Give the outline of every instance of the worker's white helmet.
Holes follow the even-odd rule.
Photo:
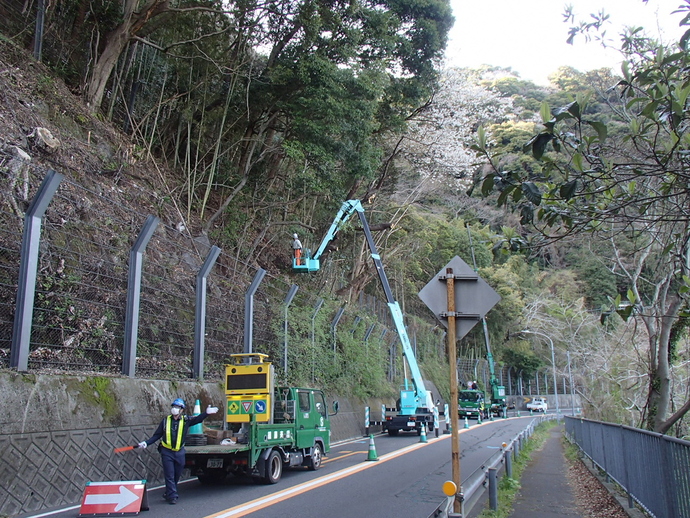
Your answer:
[[[297,233],[294,233],[293,236],[294,239],[297,239],[298,237]]]

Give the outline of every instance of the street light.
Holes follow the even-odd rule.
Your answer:
[[[568,366],[569,380],[571,392],[571,407],[572,415],[575,416],[575,403],[574,388],[571,368],[570,353],[568,349],[567,354]]]
[[[556,369],[555,358],[554,345],[552,339],[547,335],[541,332],[529,330],[523,330],[519,333],[528,334],[532,334],[541,336],[545,338],[549,341],[551,349],[552,362],[553,372],[554,392],[556,401],[556,410],[557,416],[560,415],[558,396],[557,390]]]

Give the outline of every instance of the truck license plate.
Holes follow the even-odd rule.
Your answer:
[[[223,466],[223,459],[215,458],[211,458],[207,460],[207,468],[222,468]]]
[[[410,427],[414,428],[416,423],[411,421],[407,423],[407,426]]]

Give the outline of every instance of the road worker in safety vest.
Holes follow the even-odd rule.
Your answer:
[[[185,451],[184,446],[187,433],[190,427],[200,423],[210,415],[218,412],[218,407],[208,406],[205,412],[189,417],[184,415],[185,404],[183,399],[177,398],[172,402],[170,414],[163,419],[154,433],[148,440],[139,443],[138,447],[143,449],[159,440],[162,440],[158,447],[161,457],[166,489],[164,495],[169,504],[176,504],[178,499],[177,485],[185,464]]]

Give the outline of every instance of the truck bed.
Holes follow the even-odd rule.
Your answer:
[[[235,453],[249,449],[249,444],[234,443],[236,444],[222,445],[216,444],[212,445],[196,446],[185,446],[186,454],[220,454]]]
[[[296,427],[294,422],[283,422],[281,423],[253,423],[250,428],[249,438],[249,443],[236,442],[235,444],[224,445],[216,444],[200,446],[185,446],[186,454],[228,454],[237,453],[251,449],[250,442],[254,444],[256,448],[265,448],[275,446],[289,446],[294,445],[296,439],[295,435],[296,431]]]

